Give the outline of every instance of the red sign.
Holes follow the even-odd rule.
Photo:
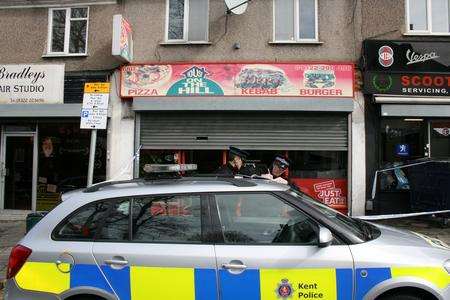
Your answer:
[[[309,178],[305,179],[301,178],[291,178],[292,182],[298,186],[302,192],[319,201],[343,213],[347,214],[348,205],[347,196],[348,189],[347,186],[347,179],[325,179]]]
[[[311,63],[284,63],[270,64],[240,63],[236,64],[216,63],[196,63],[198,64],[134,65],[128,65],[121,68],[121,97],[184,96],[241,96],[245,97],[258,96],[286,96],[309,97],[353,97],[354,69],[353,64]]]

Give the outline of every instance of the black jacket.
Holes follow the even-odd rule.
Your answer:
[[[231,165],[228,163],[225,165],[220,166],[216,172],[216,174],[222,175],[226,175],[235,176],[233,175],[237,174],[237,170]]]

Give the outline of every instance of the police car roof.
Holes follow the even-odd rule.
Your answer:
[[[187,193],[221,192],[264,191],[284,191],[290,188],[288,185],[279,184],[270,180],[262,179],[239,178],[227,177],[183,177],[179,178],[174,178],[150,180],[140,179],[104,182],[99,183],[85,189],[70,192],[63,194],[63,201],[72,198],[78,198],[78,196],[86,198],[113,198],[134,195],[164,194]]]

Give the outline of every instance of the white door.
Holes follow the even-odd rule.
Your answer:
[[[25,210],[36,210],[36,203],[37,163],[37,144],[35,132],[6,132],[2,131],[0,153],[0,209]]]

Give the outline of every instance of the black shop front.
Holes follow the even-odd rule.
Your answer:
[[[364,91],[368,105],[366,113],[367,171],[369,198],[373,198],[373,209],[379,213],[406,212],[411,210],[412,189],[409,178],[412,167],[396,168],[403,165],[410,165],[428,159],[447,159],[450,155],[450,55],[448,42],[367,40],[363,44],[362,68],[364,72]],[[376,173],[376,170],[389,170]]]

